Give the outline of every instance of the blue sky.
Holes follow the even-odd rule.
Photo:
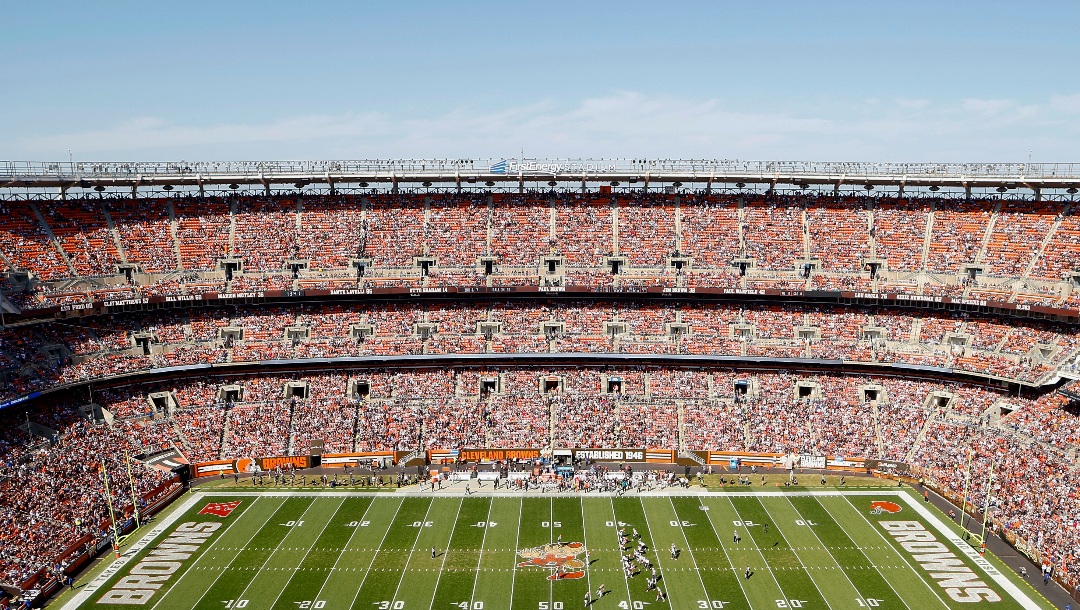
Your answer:
[[[714,158],[889,161],[1027,161],[1080,161],[1080,2],[718,2],[704,3],[572,2],[19,2],[3,0],[0,45],[0,160],[66,160],[69,148],[76,160],[215,160],[505,157],[592,157]]]

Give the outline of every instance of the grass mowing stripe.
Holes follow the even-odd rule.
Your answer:
[[[617,553],[620,558],[624,554],[619,545],[619,531],[625,525],[619,519],[616,514],[613,497],[608,497],[608,503],[609,503],[614,526],[613,536],[615,541],[615,546],[620,549]],[[621,558],[618,565],[623,577],[627,598],[627,603],[632,605],[633,597],[630,585],[630,581],[622,567]]]
[[[432,501],[406,566],[393,597],[394,602],[400,601],[410,608],[428,607],[431,603],[441,571],[441,567],[447,555],[450,540],[455,528],[463,498],[438,498]],[[436,551],[434,558],[430,551],[433,547]]]
[[[514,551],[513,562],[511,565],[511,572],[512,576],[511,585],[511,603],[517,579],[518,570],[517,567],[518,549],[520,549],[521,520],[524,509],[524,496],[519,502]]]
[[[587,548],[584,544],[584,528],[580,498],[574,497],[552,497],[552,528],[557,523],[561,526],[554,530],[562,535],[564,543],[578,542],[583,544],[583,551],[573,559],[584,563],[586,559],[584,552]],[[580,604],[588,588],[588,582],[586,578],[574,579],[565,578],[551,583],[552,603],[560,601],[569,607]]]
[[[659,579],[658,588],[666,592],[672,606],[690,606],[700,601],[708,603],[709,597],[700,572],[701,566],[696,564],[692,552],[679,552],[679,559],[672,558],[670,549],[672,545],[681,550],[686,551],[687,544],[681,522],[678,518],[668,498],[660,497],[639,498],[638,500],[645,518],[645,526],[648,537],[655,546],[654,561]],[[641,577],[649,577],[650,570],[642,570]],[[675,568],[681,563],[682,570]]]
[[[313,603],[320,601],[319,596],[326,581],[344,553],[346,545],[358,528],[349,526],[349,522],[355,522],[358,515],[363,516],[371,503],[371,498],[345,498],[301,563],[305,571],[296,571],[289,579],[273,608],[278,609],[295,609],[298,602],[307,601]]]
[[[699,570],[705,570],[705,575],[698,573],[707,597],[705,601],[711,608],[714,601],[719,601],[723,606],[741,610],[747,610],[750,604],[741,586],[741,581],[735,573],[724,549],[709,518],[709,507],[699,498],[675,497],[669,496],[668,501],[676,518],[680,523],[680,531],[683,536],[684,548]],[[682,528],[682,521],[698,523],[691,534]],[[707,547],[707,551],[700,550]]]
[[[777,599],[786,597],[760,550],[756,547],[747,527],[738,514],[729,497],[699,496],[699,501],[709,508],[707,514],[719,547],[726,555],[733,569],[732,574],[742,590],[751,607],[758,608],[775,606]],[[753,580],[746,579],[744,575],[747,567],[759,573]],[[732,531],[732,543],[727,543],[722,540],[728,531]],[[712,550],[708,544],[704,544],[707,550]],[[737,535],[740,541],[734,540]]]
[[[642,505],[638,498],[622,497],[612,498],[613,509],[618,522],[626,524],[627,534],[631,548],[635,548],[638,542],[633,539],[633,529],[637,528],[642,541],[648,549],[645,555],[652,554],[652,563],[656,564],[656,555],[653,541],[648,529],[648,525]],[[648,572],[641,572],[641,567],[637,566],[633,570],[639,573],[626,581],[631,595],[630,604],[632,605],[634,600],[643,602],[655,600],[654,593],[647,591],[646,576]],[[627,551],[632,553],[632,549]]]
[[[783,497],[773,498],[766,497],[758,499],[760,506],[772,523],[790,552],[828,607],[833,609],[833,601],[837,602],[837,607],[844,604],[837,596],[837,590],[845,587],[851,587],[850,582],[844,582],[828,578],[831,586],[826,588],[819,583],[795,546],[791,544],[790,539],[785,532],[785,527],[780,524],[770,512],[768,504],[777,503],[784,501]],[[799,546],[806,552],[804,545],[808,543],[807,537],[797,528],[791,533],[801,541]],[[793,515],[789,514],[784,521],[788,528],[795,527]],[[827,552],[819,557],[814,557],[814,564],[825,559]],[[844,592],[856,597],[857,593],[853,587]],[[783,508],[782,504],[776,508]],[[833,557],[827,556],[830,561]]]
[[[357,561],[361,561],[365,555],[370,555],[367,565],[359,569],[362,573],[353,592],[347,595],[348,600],[347,607],[351,608],[355,605],[363,585],[370,574],[375,560],[388,534],[393,523],[396,519],[404,502],[398,498],[393,513],[387,517],[386,512],[377,510],[373,512],[369,507],[370,530],[365,529],[365,533],[360,540],[355,540],[350,545],[360,544]],[[335,602],[335,597],[342,601],[347,597],[343,594],[349,589],[347,582],[354,579],[343,572],[338,574],[332,574],[328,580],[323,596],[328,602],[328,607],[332,603],[334,608],[341,608],[346,606]],[[373,506],[393,502],[393,499],[382,500],[378,498],[373,501]],[[367,541],[373,543],[370,547],[366,546]]]
[[[451,604],[458,606],[463,603],[470,605],[480,553],[487,528],[486,520],[491,508],[491,499],[482,497],[466,497],[461,502],[451,538],[444,556],[433,596],[429,608],[449,608]]]
[[[525,549],[541,547],[551,542],[551,500],[545,497],[523,497],[520,520],[518,549]],[[512,602],[513,607],[531,610],[539,608],[541,603],[550,604],[551,586],[548,576],[552,574],[552,569],[545,566],[527,566],[517,568],[516,572]]]
[[[469,598],[469,606],[470,610],[474,606],[476,597],[477,584],[483,558],[484,547],[487,541],[487,535],[491,525],[492,510],[494,506],[494,499],[489,498],[487,504],[488,509],[485,518],[482,536],[479,549],[477,553],[477,560],[472,578],[472,585]]]
[[[354,601],[352,607],[368,609],[371,605],[385,601],[390,602],[413,550],[425,517],[433,500],[429,498],[416,497],[404,499],[374,558]],[[416,523],[422,524],[417,528]]]
[[[285,501],[275,513],[232,561],[223,568],[221,574],[212,586],[206,589],[193,606],[188,602],[183,608],[205,608],[209,610],[220,610],[221,604],[228,600],[243,600],[242,594],[257,573],[257,568],[262,566],[272,556],[273,552],[287,536],[292,528],[284,527],[283,523],[299,521],[313,503],[312,498],[290,498]]]
[[[918,576],[907,561],[884,541],[880,545],[876,544],[878,535],[865,520],[851,514],[854,510],[843,498],[829,497],[820,497],[816,499],[820,506],[853,543],[857,542],[863,553],[869,560],[872,554],[879,566],[897,566],[901,569],[877,569],[908,608],[927,608],[940,604],[947,607],[941,599]]]
[[[865,602],[875,599],[881,602],[887,602],[890,607],[902,603],[901,597],[884,576],[876,564],[844,530],[813,496],[804,497],[788,497],[789,502],[807,525],[807,529],[812,532],[820,545],[830,553]],[[823,540],[823,536],[827,538],[830,544],[826,545]]]
[[[900,602],[888,585],[858,551],[844,551],[844,546],[851,541],[835,528],[830,534],[839,534],[836,539],[830,538],[830,545],[840,554],[846,553],[843,564],[837,560],[837,556],[822,542],[816,532],[831,523],[827,515],[808,520],[796,509],[789,496],[764,499],[761,501],[777,520],[777,526],[787,537],[795,552],[815,581],[827,601],[836,608],[853,604],[865,606],[870,599],[888,601],[890,607]],[[852,572],[860,574],[860,587],[856,586],[851,577]]]
[[[480,567],[475,579],[472,603],[482,602],[485,608],[509,608],[512,600],[516,573],[516,565],[522,497],[497,497],[492,499],[492,503],[481,556],[479,562]]]
[[[275,603],[288,580],[300,568],[300,563],[339,508],[344,498],[315,498],[301,519],[291,528],[286,536],[249,583],[241,597],[249,600],[249,607],[270,608]]]
[[[381,601],[390,601],[405,569],[408,556],[413,550],[413,545],[420,534],[420,529],[414,525],[419,521],[422,525],[424,515],[428,514],[433,499],[427,498],[405,498],[399,506],[391,524],[379,545],[379,549],[364,575],[364,580],[353,599],[352,607],[366,609]]]
[[[587,534],[587,529],[585,517],[585,504],[584,500],[579,498],[579,505],[581,513],[582,531],[582,536],[586,549],[586,555],[582,558],[586,564],[586,595],[594,589],[592,589],[591,578],[592,570],[591,566],[593,562],[591,548],[588,541]]]
[[[771,519],[759,500],[754,497],[731,497],[730,500],[740,520],[745,524],[749,522],[754,524],[746,527],[748,535],[757,547],[781,590],[788,605],[793,600],[799,600],[804,608],[811,610],[821,610],[829,606],[813,581],[783,537],[781,532],[774,526],[771,533],[766,533],[765,529]],[[777,540],[778,533],[781,539]]]

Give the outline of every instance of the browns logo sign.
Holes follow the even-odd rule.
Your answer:
[[[517,554],[525,560],[516,565],[521,568],[535,567],[550,570],[551,574],[546,578],[551,581],[580,579],[585,576],[585,562],[577,558],[586,551],[585,546],[580,542],[557,543],[559,542],[519,550]]]
[[[886,513],[891,514],[895,514],[901,512],[902,508],[899,504],[889,501],[872,501],[870,513],[873,514],[882,514]]]
[[[303,456],[265,457],[260,459],[260,468],[263,470],[272,470],[279,467],[286,468],[305,469],[310,466],[310,457],[305,455]]]

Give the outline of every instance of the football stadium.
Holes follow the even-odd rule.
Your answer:
[[[492,159],[173,163],[7,163],[0,165],[0,225],[3,500],[2,580],[5,603],[76,608],[428,608],[561,610],[567,607],[785,609],[995,607],[1051,610],[1076,591],[1078,412],[1080,408],[1080,166],[1027,164],[923,164],[496,158]]]
[[[1080,610],[1080,109],[1079,2],[934,1],[592,2],[284,2],[172,2],[3,2],[0,87],[0,610],[963,610]]]

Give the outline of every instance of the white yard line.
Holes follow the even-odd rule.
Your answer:
[[[663,568],[661,559],[662,553],[654,547],[656,540],[652,533],[647,510],[645,509],[644,505],[639,495],[639,504],[642,509],[642,513],[646,520],[645,527],[648,533],[650,541],[649,547],[653,550],[656,556],[656,563],[659,568],[660,577],[660,581],[664,584],[664,588],[668,590],[669,595],[671,589],[667,587],[667,583]],[[702,586],[703,593],[708,600],[708,593],[701,578],[699,569],[697,571],[697,565],[695,560],[695,572],[698,576]],[[684,542],[686,541],[685,534],[683,534]],[[676,517],[679,517],[676,511]],[[680,526],[680,532],[683,532]],[[672,506],[673,510],[674,513],[674,506]]]
[[[669,496],[669,501],[671,505],[673,513],[680,522],[679,531],[684,540],[685,549],[694,565],[696,573],[702,586],[703,593],[707,602],[711,603],[712,600],[701,576],[700,570],[688,541],[685,531],[681,525],[681,519],[672,501]],[[646,518],[648,521],[648,516],[643,503],[642,504],[643,512],[646,512]],[[657,562],[660,563],[660,554],[658,551],[657,556]],[[666,579],[662,577],[661,579],[665,584],[666,588]],[[726,603],[728,600],[718,600]],[[652,536],[650,528],[650,538]]]
[[[858,588],[851,579],[832,553],[809,524],[809,522],[794,505],[788,498],[789,504],[806,525],[805,527],[813,534],[815,539],[821,547],[829,556],[840,570],[840,572],[844,574],[845,578],[860,597],[863,603],[866,603],[866,599]],[[877,566],[859,548],[861,554],[867,561],[879,574],[897,597],[897,599],[903,601],[897,592],[892,586],[888,579],[883,576]],[[840,526],[841,530],[847,535],[846,531]],[[848,536],[852,543],[856,542]],[[833,518],[834,523],[837,522]],[[825,509],[827,513],[829,510]]]
[[[312,543],[304,553],[298,565],[302,565],[321,536],[334,518],[340,510],[344,502],[342,498],[338,506],[316,536]],[[281,596],[287,588],[289,584],[299,571],[294,571],[269,607],[272,608],[276,605]]]
[[[622,568],[622,562],[620,558],[620,564],[618,569],[624,574],[624,582],[626,586],[626,591],[628,596],[627,603],[632,606],[633,604],[633,599],[629,585],[629,579],[626,575],[625,571]],[[618,540],[619,522],[614,509],[613,500],[614,495],[608,499],[611,505],[613,518],[614,527],[613,528],[616,534],[616,540]],[[617,553],[622,557],[622,551],[620,548]]]
[[[821,588],[814,579],[810,571],[806,567],[799,555],[790,544],[779,525],[765,506],[764,503],[760,503],[763,509],[772,521],[776,530],[780,533],[786,544],[798,561],[804,572],[808,575],[827,607],[831,609],[832,607]]]
[[[443,558],[441,562],[434,589],[432,594],[432,598],[429,604],[429,610],[433,608],[434,601],[437,594],[438,585],[440,581],[453,538],[454,533],[456,529],[460,515],[461,508],[464,498],[462,498],[459,502],[458,508],[454,520],[454,524],[451,529],[451,535],[447,542],[447,546],[443,553]]]
[[[279,542],[253,576],[245,586],[243,590],[235,599],[239,600],[244,599],[247,591],[265,567],[281,547],[284,542],[298,529],[294,526]],[[210,586],[201,594],[196,602],[192,606],[193,609],[198,606],[207,593],[211,590],[213,585]],[[314,499],[296,520],[300,522],[310,509],[317,503]],[[222,570],[221,574],[224,574],[228,568]]]
[[[356,527],[346,543],[341,550],[339,555],[316,596],[312,602],[319,601],[326,586],[337,567],[341,559],[345,554],[356,535],[361,529],[361,527]],[[367,515],[371,507],[376,503],[374,498],[368,505],[359,521],[362,522]]]
[[[512,603],[514,588],[516,582],[518,551],[520,548],[520,533],[521,517],[523,510],[523,500],[524,496],[523,494],[519,502],[519,514],[516,534],[515,547],[513,550],[514,554],[514,558],[512,570],[512,577],[510,597]]]
[[[424,525],[430,512],[432,505],[434,505],[434,501],[431,501],[421,521],[421,525],[418,529],[417,535],[412,545],[404,568],[394,593],[390,600],[392,603],[397,601],[397,596],[400,591],[400,587],[408,570],[409,563],[411,562],[411,558],[415,552],[417,543],[423,531]]]
[[[727,562],[731,567],[733,573],[736,578],[738,584],[745,600],[747,600],[748,605],[750,605],[749,598],[746,592],[745,588],[743,584],[743,578],[739,574],[735,565],[731,560],[722,541],[718,531],[712,521],[711,517],[707,514],[705,514],[706,520],[708,522],[716,537],[721,550]],[[699,500],[702,506],[708,507],[703,501],[706,496],[702,496]],[[773,578],[775,584],[777,584],[778,590],[780,590],[778,582],[775,579],[770,570],[770,577]],[[687,541],[687,547],[693,556],[693,553]],[[726,604],[729,600],[717,600],[723,602]],[[673,508],[674,510],[673,499],[672,501]],[[734,509],[734,506],[731,507]],[[695,564],[696,566],[696,559]],[[685,534],[684,537],[685,540]]]
[[[763,563],[763,569],[767,570],[777,589],[782,594],[785,599],[790,599],[789,593],[785,591],[779,580],[774,573],[768,561],[765,557],[760,547],[758,547],[754,541],[753,537],[747,528],[746,534],[761,558]],[[740,522],[744,521],[738,511],[735,507],[733,502],[728,498],[729,505]],[[740,579],[740,585],[742,585],[742,580],[744,576],[739,574],[734,564],[732,564],[736,577]],[[717,531],[717,537],[722,547],[724,545]]]
[[[469,607],[472,608],[475,598],[476,584],[477,584],[484,547],[486,543],[486,535],[490,527],[490,520],[492,508],[494,503],[494,499],[491,499],[484,527],[484,531],[478,557],[476,572],[474,575],[474,582],[471,594],[470,595],[470,603]]]
[[[361,581],[353,598],[349,605],[350,609],[354,606],[362,587],[366,580],[366,576],[371,572],[371,569],[380,551],[377,550],[372,556],[368,566],[364,571]],[[381,549],[385,541],[387,535],[400,511],[401,506],[405,503],[402,497],[381,539],[377,548]]]

